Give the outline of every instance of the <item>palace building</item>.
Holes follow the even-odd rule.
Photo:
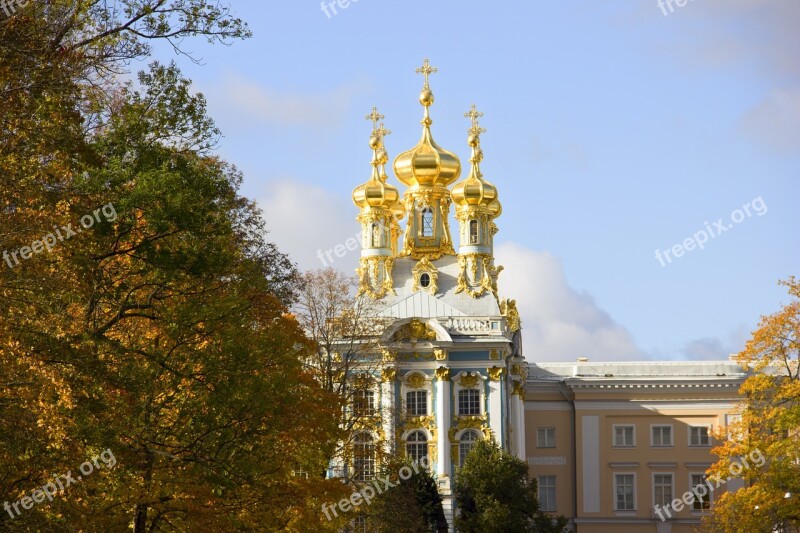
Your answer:
[[[464,116],[469,119],[467,143],[470,154],[464,178],[460,157],[434,142],[431,109],[435,101],[428,77],[437,71],[426,61],[416,72],[423,74],[421,136],[416,145],[395,157],[392,167],[403,193],[389,181],[384,138],[388,133],[376,108],[367,118],[374,124],[369,144],[373,153],[371,177],[352,191],[361,227],[361,256],[358,270],[359,293],[374,303],[381,327],[363,363],[347,370],[360,387],[358,409],[376,414],[356,426],[352,458],[332,467],[332,472],[348,472],[358,480],[374,475],[377,451],[428,459],[443,498],[446,517],[452,528],[454,512],[453,481],[460,463],[478,439],[492,439],[529,464],[531,476],[537,478],[542,509],[570,517],[573,530],[592,532],[615,531],[689,531],[718,493],[661,521],[653,512],[653,504],[681,497],[711,463],[709,427],[723,423],[736,398],[743,375],[734,363],[527,363],[522,353],[522,331],[515,301],[504,292],[514,287],[498,282],[502,267],[494,263],[494,240],[502,210],[498,188],[483,176],[480,116],[474,105]],[[451,210],[457,225],[451,233]]]

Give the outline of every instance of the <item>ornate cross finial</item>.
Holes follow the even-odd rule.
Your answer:
[[[379,114],[376,107],[373,107],[371,113],[364,117],[367,120],[371,120],[373,124],[373,131],[377,129],[379,121],[385,118],[384,115]]]
[[[464,118],[470,118],[472,123],[471,127],[468,131],[469,133],[478,134],[482,133],[486,131],[484,128],[480,128],[479,125],[478,119],[484,115],[482,112],[478,112],[475,104],[472,104],[470,111],[464,114]]]
[[[383,122],[381,122],[379,127],[375,130],[375,132],[379,137],[383,138],[387,135],[392,134],[391,130],[385,129],[384,126]],[[380,117],[383,118],[383,116]]]
[[[418,73],[422,73],[424,76],[424,88],[429,88],[429,75],[433,73],[438,73],[438,68],[429,66],[429,60],[425,57],[422,67],[416,69],[415,72]]]

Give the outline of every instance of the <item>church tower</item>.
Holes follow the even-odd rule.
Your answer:
[[[361,444],[358,465],[351,466],[357,478],[365,478],[372,448],[362,443],[415,460],[427,459],[438,483],[448,521],[452,525],[455,509],[451,484],[471,447],[481,439],[492,439],[521,458],[525,458],[524,411],[524,383],[528,371],[522,353],[519,317],[514,300],[500,300],[498,292],[498,276],[503,267],[495,266],[493,239],[498,230],[495,221],[502,211],[497,188],[482,177],[480,137],[479,113],[474,107],[464,116],[471,120],[467,140],[471,151],[469,175],[460,183],[461,164],[459,158],[433,141],[430,111],[434,99],[428,76],[438,71],[426,61],[417,71],[425,78],[419,100],[423,107],[422,135],[417,145],[397,156],[392,167],[398,181],[406,187],[401,200],[399,190],[390,183],[384,167],[388,160],[383,138],[388,134],[376,109],[367,117],[374,125],[369,145],[373,152],[371,178],[352,192],[362,230],[362,252],[358,270],[360,296],[372,300],[380,327],[374,343],[375,354],[352,372],[353,379],[372,384],[366,393],[380,413],[374,422],[361,426],[356,441]],[[451,203],[459,226],[458,254],[450,232]]]

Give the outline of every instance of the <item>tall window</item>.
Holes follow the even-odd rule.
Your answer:
[[[381,230],[378,224],[373,223],[371,227],[371,247],[381,247]]]
[[[665,506],[669,504],[673,499],[673,474],[653,474],[653,483],[654,505]]]
[[[349,533],[369,533],[367,521],[367,517],[363,514],[359,514],[351,523],[351,528],[346,530]]]
[[[711,444],[708,426],[694,426],[689,428],[689,446],[696,447],[709,447]]]
[[[615,510],[622,511],[628,511],[635,510],[635,502],[634,498],[635,488],[635,478],[634,474],[614,474]]]
[[[406,405],[408,416],[422,416],[427,415],[427,392],[424,390],[417,390],[413,391],[406,392]]]
[[[433,222],[433,212],[431,208],[427,207],[422,210],[421,214],[422,224],[422,237],[431,237],[434,235]]]
[[[463,389],[458,391],[458,411],[459,415],[480,415],[480,392],[476,389]]]
[[[356,481],[367,481],[373,479],[375,472],[375,451],[372,437],[366,433],[359,433],[354,438],[353,450],[354,462],[354,476]]]
[[[414,431],[408,436],[406,444],[406,456],[413,461],[426,461],[428,456],[428,443],[427,438],[422,431]]]
[[[463,466],[464,463],[467,456],[476,443],[480,438],[477,431],[473,430],[468,430],[461,434],[459,441],[459,466]]]
[[[375,399],[374,392],[370,390],[355,390],[353,399],[354,415],[359,416],[371,416],[375,414]]]
[[[710,493],[711,489],[707,486],[705,474],[699,473],[695,474],[691,474],[690,477],[691,490],[694,494],[695,498],[692,504],[692,510],[700,511],[710,509]]]
[[[613,425],[613,447],[631,447],[635,446],[634,435],[634,426],[630,425]]]
[[[541,511],[546,512],[556,512],[556,475],[548,475],[546,476],[538,476],[537,483],[538,497]]]
[[[537,428],[537,448],[553,448],[556,446],[555,439],[555,428],[551,427],[547,427],[543,428]]]
[[[652,426],[652,447],[669,447],[673,446],[672,425],[664,425],[662,426]]]
[[[478,244],[479,239],[478,236],[478,221],[473,219],[469,221],[469,244]]]

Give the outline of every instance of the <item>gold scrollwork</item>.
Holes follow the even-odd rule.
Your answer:
[[[446,349],[436,348],[433,351],[435,359],[438,361],[442,361],[447,360],[447,356],[448,356]]]
[[[382,371],[382,382],[391,382],[395,380],[397,371],[396,368],[390,367],[385,367]]]
[[[442,381],[450,381],[450,369],[444,366],[436,367],[435,374],[437,380]]]
[[[500,358],[499,351],[495,349],[491,349],[489,353],[489,356],[491,360],[499,360]]]
[[[418,340],[436,340],[436,333],[428,324],[423,322],[416,318],[413,318],[409,323],[402,325],[394,335],[394,339],[401,342],[406,341],[416,342]]]
[[[415,389],[422,388],[426,385],[426,380],[424,376],[418,373],[413,373],[405,379],[407,387]]]
[[[465,388],[470,388],[478,386],[478,378],[477,374],[473,373],[469,373],[466,375],[462,376],[459,380],[460,385]]]
[[[506,368],[500,367],[491,367],[487,368],[487,372],[491,381],[500,381],[501,378]]]

